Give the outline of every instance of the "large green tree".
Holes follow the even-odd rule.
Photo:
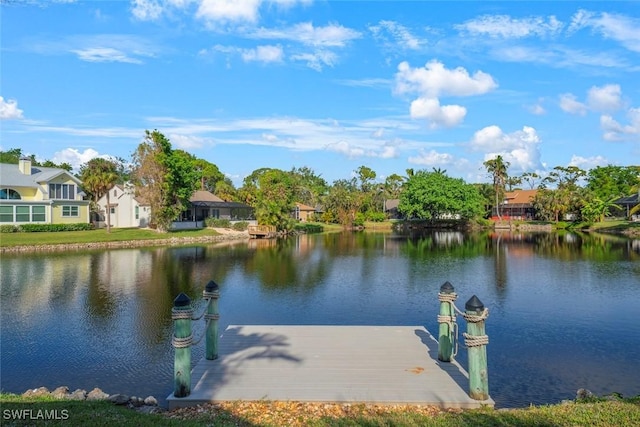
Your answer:
[[[607,166],[599,166],[588,171],[586,178],[587,182],[587,188],[593,192],[596,196],[602,200],[607,200],[611,198],[617,198],[626,196],[632,193],[632,189],[637,184],[640,177],[640,166],[619,166],[609,165]]]
[[[193,161],[194,169],[198,172],[200,185],[200,190],[205,190],[217,195],[217,187],[219,183],[225,181],[225,176],[216,165],[206,160],[197,158]]]
[[[294,167],[290,172],[296,184],[296,201],[310,206],[315,207],[321,203],[323,198],[328,193],[328,184],[323,178],[310,168],[305,166],[298,168]]]
[[[80,178],[83,183],[84,190],[91,196],[94,209],[96,208],[96,203],[102,196],[106,195],[106,199],[107,205],[105,215],[107,231],[109,234],[111,229],[110,216],[110,190],[118,183],[120,176],[118,172],[120,168],[117,161],[110,160],[102,158],[95,158],[80,167]]]
[[[143,141],[133,154],[133,175],[137,194],[143,198],[151,207],[150,223],[155,225],[158,231],[164,232],[170,228],[171,224],[186,208],[193,193],[198,187],[200,176],[194,165],[195,157],[181,150],[173,150],[170,141],[163,134],[156,130],[151,132],[147,130]]]
[[[429,172],[424,170],[416,172],[407,179],[404,190],[400,196],[399,211],[410,219],[436,220],[446,218],[458,218],[467,220],[481,216],[484,210],[482,198],[477,188],[461,179],[452,178],[440,172]]]
[[[260,224],[271,225],[275,225],[278,230],[290,230],[293,226],[294,220],[291,215],[295,206],[296,184],[291,174],[277,169],[271,169],[261,172],[257,178],[256,188],[252,205],[255,209],[256,218]]]
[[[332,221],[336,221],[345,227],[352,226],[356,218],[356,214],[360,208],[362,197],[355,178],[348,180],[343,179],[334,181],[325,200],[323,217]]]

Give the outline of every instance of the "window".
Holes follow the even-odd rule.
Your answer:
[[[30,220],[30,206],[16,206],[16,222],[29,222]]]
[[[135,219],[138,220],[139,218],[139,206],[135,206]]]
[[[54,199],[75,200],[75,184],[49,184],[49,198]]]
[[[110,214],[115,214],[115,207],[111,207],[110,210]]]
[[[78,217],[79,215],[79,210],[78,206],[62,206],[62,216],[65,217]]]
[[[45,206],[31,206],[32,212],[31,222],[45,222],[46,220]]]
[[[0,189],[0,199],[5,199],[20,200],[21,198],[20,194],[16,191],[12,189]]]
[[[0,206],[0,222],[13,222],[13,218],[14,218],[13,214],[14,206]]]

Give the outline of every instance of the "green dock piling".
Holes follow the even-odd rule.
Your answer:
[[[488,375],[486,346],[488,343],[488,337],[485,333],[485,320],[488,315],[488,311],[480,300],[474,295],[465,303],[465,313],[464,317],[467,322],[467,333],[464,334],[465,340],[465,344],[468,349],[469,379],[470,383],[470,390],[469,394],[472,399],[479,400],[485,400],[489,399]]]
[[[191,324],[193,311],[190,298],[182,292],[176,297],[172,311],[172,318],[174,322],[174,328],[173,345],[175,350],[174,367],[174,396],[178,398],[189,396],[191,389],[191,357],[192,329]]]
[[[439,326],[438,349],[438,360],[446,362],[451,362],[454,351],[454,323],[455,321],[453,303],[457,297],[453,285],[447,281],[440,287],[440,291],[438,295],[440,303],[440,309],[438,318]]]
[[[207,321],[206,336],[206,360],[214,360],[218,358],[218,327],[219,313],[218,309],[219,289],[218,285],[212,280],[207,284],[203,293],[204,298],[208,299],[207,311],[205,317]]]

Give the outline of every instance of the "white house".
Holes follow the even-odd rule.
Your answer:
[[[106,193],[98,200],[100,223],[106,225],[106,215],[110,215],[110,226],[116,228],[148,227],[151,211],[150,206],[142,201],[140,198],[135,196],[135,191],[133,185],[126,183],[127,184],[114,186],[109,192],[109,204],[107,207],[107,198]]]

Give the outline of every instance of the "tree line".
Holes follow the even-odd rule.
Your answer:
[[[133,153],[130,162],[120,158],[95,158],[82,165],[77,176],[83,182],[84,190],[92,201],[92,209],[97,210],[97,200],[109,192],[116,184],[130,183],[137,196],[151,207],[150,222],[160,231],[167,231],[171,224],[189,205],[189,199],[197,189],[209,191],[226,201],[242,202],[254,208],[256,218],[260,224],[274,225],[280,230],[290,230],[296,222],[291,215],[296,202],[321,209],[314,219],[326,223],[337,223],[346,226],[360,225],[367,221],[385,221],[387,200],[398,199],[398,213],[406,219],[436,220],[458,218],[464,220],[487,218],[493,214],[501,218],[501,208],[506,192],[526,187],[538,190],[533,202],[539,219],[558,221],[571,215],[573,219],[593,222],[601,220],[615,209],[614,200],[638,191],[640,180],[640,166],[602,166],[586,171],[574,166],[557,166],[544,176],[531,172],[515,175],[508,174],[510,165],[500,155],[484,162],[483,166],[492,182],[468,184],[462,179],[449,177],[444,169],[435,168],[430,171],[407,169],[405,175],[393,174],[380,181],[375,171],[366,166],[359,166],[350,179],[339,179],[330,184],[319,174],[307,167],[295,167],[288,171],[272,168],[259,168],[244,178],[241,188],[236,188],[230,179],[223,174],[216,165],[182,150],[173,148],[170,141],[160,132],[146,130],[144,138]],[[19,148],[0,153],[1,163],[17,163],[22,154]],[[69,164],[56,165],[49,161],[39,165],[32,154],[34,165],[58,167],[71,171]],[[106,229],[110,229],[108,214]],[[638,211],[637,205],[630,215]]]

